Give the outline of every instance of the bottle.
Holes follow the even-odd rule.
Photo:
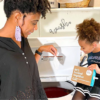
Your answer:
[[[57,0],[49,0],[51,7],[52,8],[58,8],[58,4]]]

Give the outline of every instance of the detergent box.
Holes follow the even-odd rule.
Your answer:
[[[73,72],[72,75],[71,80],[76,82],[90,86],[92,86],[93,88],[94,84],[96,77],[96,71],[94,70],[92,71],[87,68],[88,67],[74,66]]]

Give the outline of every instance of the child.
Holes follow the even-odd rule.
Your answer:
[[[75,88],[75,90],[76,90],[74,95],[72,99],[73,100],[100,100],[100,43],[99,45],[100,37],[100,23],[96,22],[93,18],[89,20],[88,19],[84,20],[81,24],[79,24],[76,26],[77,30],[77,32],[78,42],[80,46],[82,51],[87,54],[88,54],[88,60],[87,58],[88,63],[88,67],[90,70],[94,70],[95,68],[96,72],[96,77],[98,77],[98,80],[95,80],[95,83],[93,87],[78,83],[77,84]]]

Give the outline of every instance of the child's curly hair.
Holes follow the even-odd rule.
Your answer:
[[[18,10],[22,12],[23,13],[37,13],[38,12],[42,14],[42,18],[43,16],[45,19],[46,13],[49,9],[50,12],[50,8],[51,8],[49,3],[48,0],[4,0],[4,10],[7,18],[9,18],[12,12],[16,10]]]
[[[100,23],[96,22],[92,17],[92,19],[88,20],[90,19],[86,19],[81,23],[76,26],[77,32],[77,37],[82,40],[85,40],[90,43],[93,43],[94,41],[99,42],[100,40]]]

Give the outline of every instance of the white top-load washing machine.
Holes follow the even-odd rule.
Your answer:
[[[80,47],[78,46],[77,40],[73,39],[75,38],[69,38],[71,39],[67,38],[63,37],[64,38],[41,38],[29,39],[29,42],[31,46],[33,53],[35,53],[35,50],[38,49],[39,46],[44,42],[45,45],[50,44],[54,45],[54,48],[55,46],[58,52],[57,56],[52,55],[52,54],[47,52],[43,52],[38,63],[38,68],[40,76],[40,78],[44,88],[49,87],[59,87],[71,90],[73,90],[75,83],[76,82],[72,82],[71,79],[72,74],[74,66],[78,66],[80,62]],[[72,98],[72,96],[73,92],[68,95],[62,97],[56,98],[49,98],[49,100],[63,100],[65,98],[69,100],[71,100],[67,98]],[[67,45],[70,43],[69,42],[74,44],[71,46]],[[61,43],[58,47],[58,42],[63,42]],[[46,42],[49,41],[49,43]],[[75,45],[76,43],[77,45]],[[33,45],[35,46],[32,46]]]

